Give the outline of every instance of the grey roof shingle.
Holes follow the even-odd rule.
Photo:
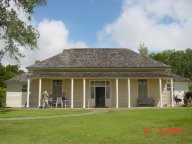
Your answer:
[[[18,75],[6,81],[7,82],[27,82],[27,80],[29,73],[24,73],[19,75]]]
[[[154,78],[154,77],[158,78],[163,77],[165,78],[172,77],[175,82],[190,82],[192,81],[188,79],[181,76],[175,74],[171,74],[160,72],[40,72],[36,73],[24,73],[14,77],[6,81],[7,82],[27,82],[27,78],[33,77],[38,78],[56,78],[54,77],[61,78],[83,78],[81,77],[90,78],[99,78],[103,77],[105,78],[122,77],[133,77]]]
[[[131,50],[123,48],[86,48],[82,49],[67,49],[63,50],[63,52],[57,55],[40,62],[37,63],[27,68],[29,69],[34,69],[55,68],[170,68],[170,66],[164,64],[146,57],[139,54]]]
[[[159,72],[35,72],[37,73],[33,73],[28,77],[39,78],[112,78],[116,77],[120,78],[135,77],[152,78],[156,77],[157,78],[163,77],[166,78],[171,77],[171,75],[167,73]]]
[[[173,78],[174,81],[177,82],[191,82],[192,80],[189,79],[181,76],[180,75],[172,74],[171,74]]]

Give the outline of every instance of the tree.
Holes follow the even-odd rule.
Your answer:
[[[31,16],[35,7],[39,5],[44,5],[46,4],[46,0],[0,0],[0,40],[3,41],[5,46],[2,48],[0,48],[0,62],[5,55],[7,55],[11,58],[14,59],[19,62],[19,59],[24,56],[20,53],[19,48],[21,46],[27,47],[31,49],[37,48],[37,41],[39,37],[39,34],[37,30],[31,25],[26,24],[26,21],[23,20],[19,18],[19,14],[21,14],[21,10],[24,12],[27,17],[28,21],[31,21]]]
[[[19,68],[20,70],[20,66],[18,65],[8,65],[5,67],[6,71],[10,71],[16,74],[20,74],[24,72],[22,71],[20,72]]]
[[[5,79],[5,75],[6,71],[5,69],[1,64],[0,62],[0,87],[5,87],[5,82],[4,84]]]
[[[6,80],[10,79],[15,76],[20,74],[24,73],[24,71],[19,69],[21,68],[17,65],[9,65],[5,67],[6,66],[1,65],[1,62],[0,64],[0,87],[4,87],[4,88],[6,87],[5,82]]]
[[[149,56],[148,53],[148,48],[143,44],[145,43],[143,43],[139,45],[139,49],[138,49],[140,54],[141,54],[147,57]]]
[[[184,51],[169,50],[165,50],[159,53],[153,53],[148,56],[153,59],[161,62],[171,66],[172,68],[172,72],[174,73],[190,79],[192,80],[192,49],[189,48]],[[189,91],[191,91],[192,93],[192,83],[190,83],[189,86]]]
[[[0,87],[0,107],[4,107],[5,105],[6,91],[6,89],[2,87]]]
[[[149,55],[151,58],[166,64],[171,66],[172,68],[172,72],[176,74],[180,75],[184,77],[190,78],[192,81],[192,49],[189,49],[189,48],[184,51],[180,50],[181,51],[171,50],[165,50],[159,53],[153,53]]]
[[[0,107],[1,107],[5,106],[5,102],[6,90],[6,86],[5,81],[13,77],[22,73],[23,73],[25,72],[19,69],[20,67],[17,65],[9,65],[5,67],[6,66],[1,65],[1,62],[0,64]]]

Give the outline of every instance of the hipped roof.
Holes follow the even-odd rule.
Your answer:
[[[81,49],[64,49],[63,52],[57,55],[40,62],[36,63],[35,64],[28,67],[28,69],[37,69],[58,68],[172,68],[169,66],[139,54],[131,50],[124,48],[83,48]]]

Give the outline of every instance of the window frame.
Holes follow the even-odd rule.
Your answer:
[[[23,84],[22,87],[22,92],[27,92],[27,84]]]
[[[138,79],[137,83],[138,81],[138,98],[148,98],[149,94],[149,90],[148,79]],[[146,97],[143,92],[144,86],[146,86],[146,91],[147,89]],[[140,90],[139,89],[141,85],[141,96],[140,94]],[[141,80],[141,84],[140,82]]]
[[[110,99],[111,97],[111,81],[109,80],[90,80],[90,89],[89,88],[90,93],[90,97],[91,99],[95,99],[96,95],[96,90],[95,92],[96,89],[95,88],[98,87],[105,87],[105,97],[106,99]],[[93,94],[92,96],[92,90],[91,89],[94,88],[94,96]],[[109,88],[109,92],[108,90],[109,94],[107,97],[107,95],[107,88]]]

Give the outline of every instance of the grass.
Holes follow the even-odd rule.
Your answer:
[[[75,109],[68,110],[62,109],[0,109],[0,118],[4,118],[21,117],[29,117],[46,116],[62,115],[71,114],[76,114],[88,112],[91,110]]]
[[[81,144],[98,144],[96,143],[105,144],[128,144],[165,144],[163,143],[172,144],[177,144],[181,143],[190,144],[192,140],[192,109],[186,108],[178,108],[174,109],[120,109],[116,110],[111,108],[107,113],[102,113],[93,115],[76,117],[43,119],[29,120],[4,121],[0,121],[0,144],[69,144],[74,143]],[[1,112],[4,110],[0,110],[0,117],[7,117],[31,116],[58,115],[60,114],[65,115],[65,114],[82,113],[90,111],[90,110],[74,109],[76,110],[16,110],[5,112]],[[167,128],[181,128],[182,130],[181,134],[173,135],[174,134],[167,135]],[[151,133],[147,134],[144,131],[145,128],[151,128]],[[159,134],[159,128],[163,128],[162,134]],[[97,111],[102,111],[98,109]]]

